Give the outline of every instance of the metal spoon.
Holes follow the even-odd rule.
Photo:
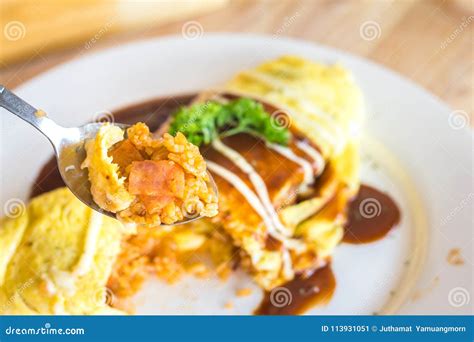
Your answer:
[[[0,106],[32,125],[48,138],[54,149],[60,173],[64,182],[74,195],[84,203],[93,209],[105,215],[115,218],[117,214],[101,209],[93,200],[90,190],[90,183],[88,177],[88,171],[80,168],[86,156],[84,145],[86,140],[94,138],[103,123],[92,123],[79,127],[68,128],[60,126],[46,116],[46,113],[35,108],[19,97],[7,89],[2,85],[0,85]],[[201,216],[193,217],[192,216],[172,225],[182,224],[190,222],[201,218]],[[209,174],[210,184],[217,195],[217,187],[211,175]],[[129,125],[113,123],[123,129],[127,129]]]

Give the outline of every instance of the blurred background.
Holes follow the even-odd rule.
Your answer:
[[[334,47],[372,60],[396,71],[413,80],[445,101],[454,109],[465,112],[473,126],[474,88],[473,57],[474,0],[213,0],[0,0],[0,26],[2,30],[0,37],[0,82],[9,87],[14,88],[32,77],[65,61],[109,47],[127,43],[131,41],[172,34],[181,35],[186,39],[198,39],[212,32],[235,32],[265,34],[278,38],[288,36]]]

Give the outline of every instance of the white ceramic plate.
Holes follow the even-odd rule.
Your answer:
[[[352,71],[365,96],[367,107],[367,119],[363,148],[363,181],[389,192],[401,206],[403,218],[400,226],[385,239],[366,245],[342,245],[337,248],[333,262],[337,283],[335,295],[327,306],[315,308],[309,314],[370,314],[375,313],[426,314],[470,314],[472,310],[472,250],[473,246],[472,211],[473,190],[472,185],[472,137],[465,113],[455,112],[416,85],[377,65],[336,50],[301,41],[258,36],[219,34],[205,36],[191,41],[179,36],[138,42],[88,55],[48,71],[15,90],[29,102],[45,110],[53,118],[63,125],[79,125],[91,120],[97,112],[115,109],[162,95],[194,91],[222,84],[238,71],[284,54],[296,54],[316,61],[329,63],[340,62]],[[166,285],[155,279],[150,280],[136,297],[137,313],[146,314],[250,314],[260,301],[261,291],[243,274],[237,273],[226,284],[215,279],[199,280],[188,278],[173,286]],[[2,208],[12,198],[25,199],[37,173],[52,151],[46,139],[24,122],[3,111],[0,118],[1,127],[0,170]],[[454,248],[460,249],[465,264],[454,266],[447,262],[448,252]],[[235,289],[252,286],[255,290],[250,297],[236,298]],[[228,301],[233,301],[234,309],[223,308]]]

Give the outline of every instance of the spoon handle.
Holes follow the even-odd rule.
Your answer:
[[[0,84],[0,106],[32,125],[36,128],[48,138],[55,148],[58,145],[62,137],[61,132],[63,128],[47,117],[45,112],[38,110]]]

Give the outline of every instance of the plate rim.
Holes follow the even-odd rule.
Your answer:
[[[347,58],[351,59],[359,63],[364,64],[374,70],[374,73],[381,73],[407,84],[421,94],[428,100],[432,102],[445,113],[446,119],[452,110],[450,106],[437,96],[403,75],[371,60],[333,47],[298,38],[284,37],[278,37],[278,41],[284,44],[288,43],[295,44],[311,45],[324,50],[328,51],[332,54],[340,56],[341,60]],[[161,43],[178,39],[184,39],[180,34],[140,39],[115,46],[106,46],[95,51],[89,52],[85,54],[76,56],[36,75],[14,88],[20,93],[32,85],[48,73],[59,73],[77,63],[90,63],[90,60],[113,53],[122,49],[138,48],[142,45]],[[199,39],[205,40],[209,38],[212,39],[232,38],[238,40],[242,39],[271,41],[274,40],[273,36],[248,33],[247,34],[235,33],[205,33],[205,35]],[[473,131],[469,125],[467,125],[461,129],[469,133],[471,138],[474,136]],[[119,106],[123,109],[124,105]]]

